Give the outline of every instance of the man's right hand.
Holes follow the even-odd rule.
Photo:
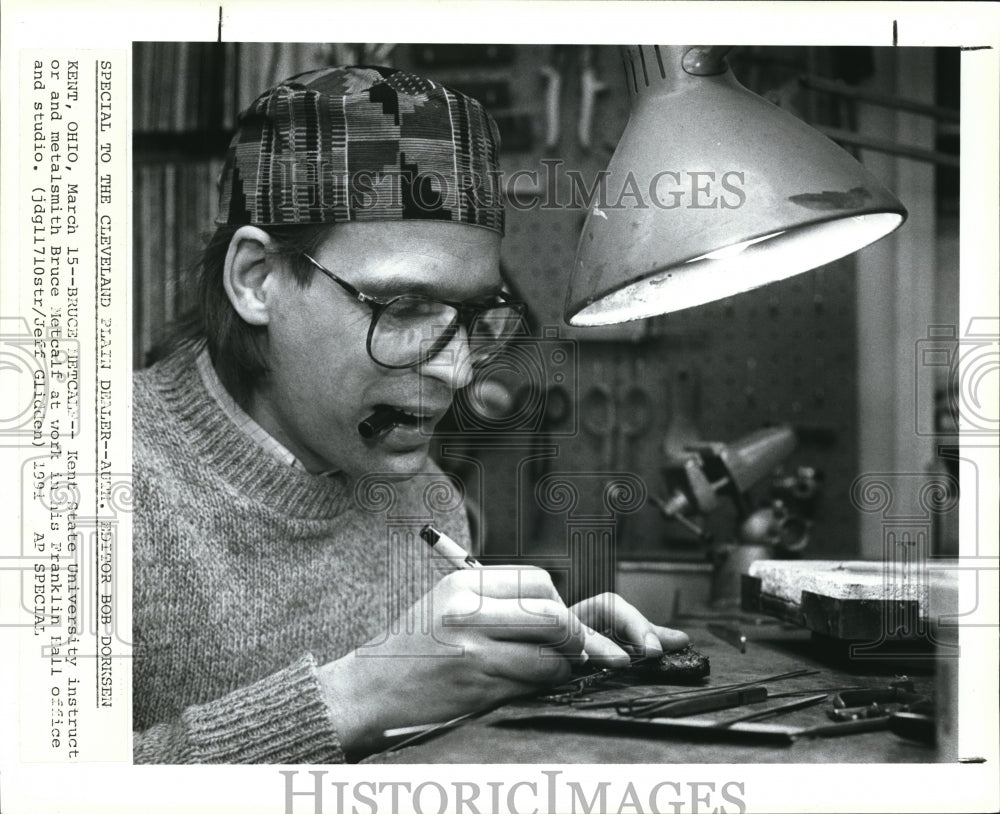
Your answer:
[[[457,571],[442,578],[434,588],[400,616],[388,631],[358,649],[320,669],[320,679],[346,754],[355,760],[384,746],[383,730],[445,721],[568,681],[574,662],[610,667],[628,665],[629,655],[611,640],[587,627],[565,606],[546,571],[534,567],[497,566]]]

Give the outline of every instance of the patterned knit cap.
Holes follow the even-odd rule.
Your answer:
[[[496,123],[478,102],[437,83],[400,70],[378,67],[334,67],[298,74],[262,94],[240,116],[220,180],[220,205],[217,223],[266,225],[389,220],[440,220],[477,225],[504,234],[504,211],[499,189],[498,155],[499,139]]]

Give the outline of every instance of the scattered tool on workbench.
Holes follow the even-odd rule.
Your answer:
[[[574,732],[637,738],[675,738],[684,740],[786,746],[802,740],[839,737],[886,730],[933,746],[936,732],[933,701],[914,690],[914,683],[903,675],[884,687],[839,686],[815,687],[768,693],[768,683],[818,674],[820,670],[800,669],[759,679],[707,688],[679,689],[627,698],[615,689],[635,690],[637,685],[591,678],[590,693],[581,692],[566,700],[571,708],[561,713],[532,713],[496,721],[494,726]],[[829,715],[837,723],[803,726],[780,726],[765,721],[826,702],[830,701]],[[789,702],[719,720],[696,717],[719,710],[767,702],[779,698],[791,698]],[[630,675],[629,668],[605,672]]]
[[[832,703],[833,708],[827,712],[833,721],[849,721],[861,718],[882,717],[898,711],[908,711],[912,705],[929,700],[926,696],[916,693],[912,680],[901,678],[883,688],[848,690],[838,692],[833,696]]]
[[[771,699],[798,697],[820,693],[824,693],[828,696],[834,693],[846,690],[850,690],[863,689],[863,687],[853,685],[845,687],[819,688],[814,688],[786,691],[778,693],[774,693],[770,695]]]
[[[448,731],[459,727],[473,720],[480,718],[497,709],[499,705],[494,705],[484,709],[475,711],[458,716],[450,720],[409,726],[384,730],[383,737],[393,742],[379,754],[386,754],[397,751],[405,747],[424,742]]]
[[[723,641],[737,648],[741,654],[745,654],[747,647],[747,637],[740,629],[730,625],[714,623],[710,623],[707,627],[708,631]]]
[[[390,739],[399,739],[387,751],[393,751],[426,739],[433,735],[455,727],[482,713],[467,713],[446,721],[428,724],[424,724],[388,729],[383,731],[383,737]]]
[[[845,736],[881,730],[888,728],[888,719],[871,718],[873,719],[862,719],[840,723],[820,725],[801,729],[795,734],[795,739],[804,738],[802,739]]]
[[[638,703],[634,700],[616,707],[617,714],[648,718],[654,717],[673,718],[694,715],[762,702],[767,699],[768,693],[766,687],[759,685],[737,689],[709,691],[690,695],[686,697],[661,700],[653,700],[646,703]]]
[[[716,726],[727,727],[737,723],[762,720],[778,716],[821,703],[827,699],[829,693],[821,693],[796,700],[788,703],[736,717],[717,723]]]
[[[687,700],[703,696],[709,696],[791,678],[801,677],[819,671],[798,670],[769,677],[754,681],[740,682],[716,687],[676,690],[633,698],[597,701],[591,696],[578,693],[572,696],[568,693],[561,696],[543,696],[542,700],[569,703],[573,706],[590,710],[614,708],[622,715],[629,715],[640,712],[645,707],[679,699]],[[597,690],[606,689],[598,686]]]
[[[556,703],[575,703],[581,699],[586,700],[586,693],[598,690],[630,686],[616,681],[621,676],[621,670],[605,668],[592,673],[575,677],[566,683],[548,691],[539,697],[540,700]]]
[[[914,711],[906,712],[900,711],[889,716],[889,730],[902,737],[911,740],[916,740],[929,745],[935,745],[937,741],[937,722],[935,716],[931,714],[924,714]]]
[[[710,696],[724,692],[729,692],[767,684],[767,683],[805,676],[819,671],[797,670],[752,681],[741,682],[702,689],[671,692],[645,696],[624,702],[618,702],[614,705],[619,714],[628,715],[637,714],[650,705],[655,705],[665,700],[672,700],[680,698],[688,699],[705,696]],[[588,708],[597,708],[595,704],[590,704]]]
[[[744,723],[725,728],[715,727],[713,723],[698,720],[652,719],[616,717],[578,712],[574,714],[554,713],[532,714],[499,720],[493,725],[508,728],[540,729],[546,731],[567,731],[630,737],[675,738],[680,739],[781,746],[789,746],[794,742],[797,730],[793,728],[753,723]]]
[[[936,738],[935,710],[933,700],[928,696],[914,691],[914,683],[906,677],[900,677],[885,687],[845,689],[833,694],[831,708],[827,710],[827,716],[836,723],[808,728],[799,733],[797,737],[807,738],[822,737],[835,737],[881,730],[890,730],[901,736],[933,745]]]

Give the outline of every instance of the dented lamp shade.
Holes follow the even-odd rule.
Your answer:
[[[578,247],[566,303],[566,319],[572,326],[604,325],[671,312],[713,301],[803,272],[847,255],[895,230],[907,216],[904,206],[848,153],[802,121],[739,85],[723,59],[728,48],[712,46],[638,46],[622,48],[632,109],[628,124],[608,167],[604,192],[592,199]]]

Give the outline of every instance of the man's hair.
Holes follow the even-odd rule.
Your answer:
[[[239,226],[219,226],[208,243],[195,269],[198,298],[197,310],[188,336],[204,340],[219,378],[236,401],[245,407],[254,387],[268,371],[264,342],[267,328],[249,324],[237,313],[225,290],[223,279],[226,258],[231,240]],[[302,253],[313,253],[329,232],[332,225],[324,224],[273,226],[264,228],[276,243],[276,253],[289,256],[290,269],[299,285],[308,287],[313,275],[314,267],[302,257]]]

